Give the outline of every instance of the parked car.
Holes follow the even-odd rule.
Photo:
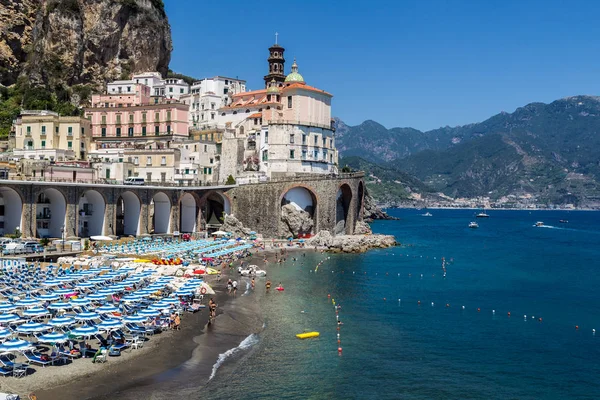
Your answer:
[[[7,244],[6,245],[3,251],[4,256],[5,255],[20,254],[26,253],[26,248],[24,244],[20,242],[11,242]]]

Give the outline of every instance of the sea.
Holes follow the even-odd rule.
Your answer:
[[[255,291],[244,291],[243,296],[253,296],[262,313],[263,329],[245,338],[239,345],[222,354],[213,368],[210,381],[199,392],[204,399],[591,399],[600,397],[600,213],[581,211],[488,211],[490,218],[477,220],[480,228],[468,229],[469,221],[475,221],[474,210],[429,210],[431,217],[422,216],[425,210],[397,209],[389,211],[398,221],[374,221],[373,232],[394,235],[402,246],[353,255],[289,252],[286,263],[268,266],[269,276],[275,287],[281,282],[285,290],[266,292],[260,279]],[[296,333],[319,331],[319,338],[299,340]]]

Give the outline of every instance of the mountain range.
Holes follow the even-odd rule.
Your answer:
[[[509,195],[531,196],[540,203],[588,205],[600,204],[600,97],[582,95],[557,100],[551,103],[531,103],[510,113],[502,112],[482,122],[456,127],[445,127],[425,132],[410,128],[396,128],[388,129],[374,121],[368,120],[357,126],[349,126],[340,120],[336,120],[336,142],[342,158],[340,164],[345,164],[347,159],[356,166],[356,157],[362,158],[367,169],[376,167],[399,172],[398,177],[407,174],[423,182],[425,187],[455,198],[485,196],[496,199]],[[406,185],[419,189],[413,182]]]

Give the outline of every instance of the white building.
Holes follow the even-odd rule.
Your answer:
[[[113,95],[116,94],[135,94],[137,84],[145,85],[150,88],[150,95],[156,97],[164,97],[177,100],[182,96],[189,94],[190,87],[183,79],[171,78],[163,79],[159,72],[145,72],[136,74],[129,80],[117,80],[107,84],[107,94]]]
[[[182,79],[170,78],[166,78],[168,79],[163,80],[164,90],[164,96],[167,98],[179,100],[181,96],[184,96],[190,93],[189,92],[190,86]]]
[[[151,96],[165,96],[164,89],[164,85],[162,77],[159,72],[146,72],[133,75],[132,81],[138,84],[143,84],[149,87]]]

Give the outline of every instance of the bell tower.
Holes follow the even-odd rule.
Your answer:
[[[285,49],[277,43],[278,41],[278,33],[275,34],[276,39],[275,44],[268,49],[270,54],[268,59],[269,67],[269,73],[264,76],[265,84],[265,88],[269,88],[273,84],[271,80],[275,80],[275,85],[279,87],[283,86],[283,82],[285,81],[284,64],[285,63],[284,54]]]

